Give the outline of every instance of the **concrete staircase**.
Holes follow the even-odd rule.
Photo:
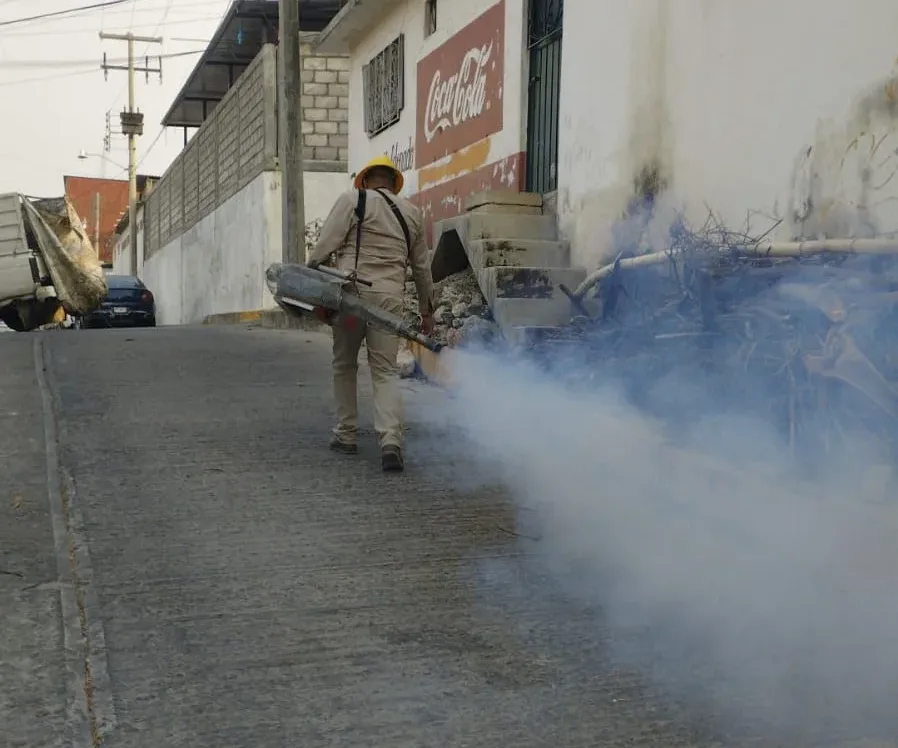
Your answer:
[[[439,281],[470,266],[474,271],[483,294],[502,333],[512,343],[523,344],[539,338],[540,334],[568,323],[572,315],[571,303],[558,285],[574,290],[586,277],[585,269],[570,266],[570,244],[558,238],[555,215],[543,215],[541,195],[508,191],[488,191],[473,195],[465,201],[465,214],[435,223],[434,231],[435,252],[432,266],[435,280]]]

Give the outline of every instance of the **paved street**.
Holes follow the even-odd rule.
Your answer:
[[[439,436],[417,419],[423,400],[441,395],[418,384],[405,384],[410,428],[407,473],[383,476],[369,428],[359,457],[336,456],[325,449],[330,423],[329,340],[320,334],[239,327],[5,334],[0,342],[0,475],[0,599],[0,717],[5,745],[32,748],[102,745],[118,748],[201,747],[426,746],[706,746],[735,744],[655,692],[636,674],[610,668],[604,660],[604,636],[596,612],[549,594],[536,566],[520,563],[533,543],[516,532],[516,519],[501,491],[472,478],[470,491],[450,490],[449,474],[473,468],[439,449]]]

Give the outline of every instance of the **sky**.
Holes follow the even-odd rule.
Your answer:
[[[161,128],[161,120],[194,67],[232,0],[124,0],[111,6],[13,24],[6,23],[17,19],[92,5],[104,0],[0,0],[0,145],[0,192],[18,192],[33,196],[62,196],[64,174],[127,179],[128,141],[120,132],[119,113],[127,103],[127,72],[110,70],[106,80],[100,67],[104,51],[110,64],[127,64],[127,42],[100,40],[99,31],[163,37],[162,44],[135,43],[136,55],[161,55],[162,77],[136,75],[135,104],[145,115],[144,136],[138,140],[139,174],[161,175],[183,147],[183,130]],[[111,112],[110,150],[104,151],[107,110]],[[81,150],[91,155],[86,159],[77,158]],[[159,67],[159,62],[151,59],[149,67]]]

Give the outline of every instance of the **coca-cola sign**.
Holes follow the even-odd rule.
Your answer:
[[[418,169],[502,129],[502,89],[504,74],[504,53],[505,1],[500,1],[419,62],[417,68],[417,109],[416,158]]]

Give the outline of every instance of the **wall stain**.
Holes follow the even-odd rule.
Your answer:
[[[650,0],[639,4],[639,21],[630,38],[630,72],[628,126],[625,147],[602,168],[616,175],[607,186],[589,191],[573,199],[569,191],[562,188],[558,194],[558,212],[561,217],[563,231],[572,243],[572,262],[589,267],[596,267],[616,256],[622,245],[628,248],[637,242],[653,219],[659,199],[665,194],[673,180],[672,170],[675,136],[668,89],[671,3],[667,0]],[[588,141],[577,145],[572,160],[591,161],[591,149]]]
[[[512,242],[508,240],[500,239],[490,239],[484,241],[482,266],[485,268],[494,267],[521,267],[523,263],[522,257],[525,256],[526,250]]]
[[[496,278],[497,297],[501,298],[506,297],[518,298],[547,299],[552,297],[554,288],[546,271],[538,268],[517,268],[507,267],[498,271]]]
[[[814,144],[805,147],[797,156],[790,182],[790,198],[786,217],[792,238],[869,237],[898,233],[898,218],[893,217],[898,209],[898,69],[891,76],[870,87],[857,101],[848,120],[840,125],[820,123]]]

